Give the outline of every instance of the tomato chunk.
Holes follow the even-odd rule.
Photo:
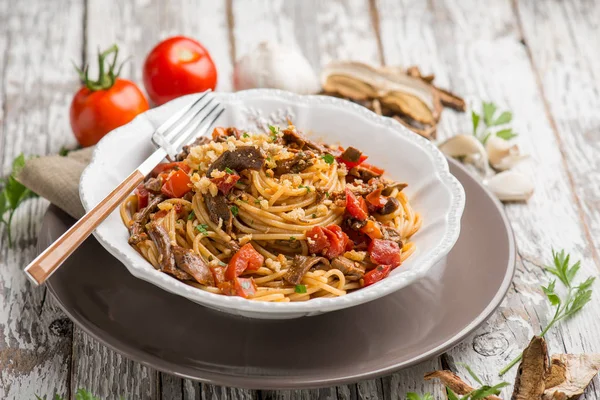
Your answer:
[[[391,265],[394,268],[401,264],[401,258],[399,245],[395,242],[390,240],[374,239],[370,244],[368,248],[369,254],[373,262],[379,264]]]
[[[221,291],[224,295],[233,296],[237,295],[237,291],[235,287],[233,282],[226,281],[221,283],[217,286]]]
[[[234,279],[234,286],[236,290],[237,295],[241,297],[248,298],[253,296],[256,292],[257,288],[255,283],[252,278],[240,278],[238,277]]]
[[[178,170],[171,174],[170,176],[163,185],[160,191],[165,195],[172,198],[177,197],[181,197],[190,191],[191,191],[191,186],[190,188],[191,181],[187,173],[182,170]]]
[[[223,176],[218,178],[212,178],[210,179],[224,195],[228,194],[231,189],[237,182],[240,178],[240,176],[236,174],[231,174],[227,173]]]
[[[326,235],[329,242],[329,246],[324,253],[324,254],[328,259],[332,259],[344,253],[348,247],[353,245],[349,238],[342,230],[338,225],[329,225],[324,231],[325,235]]]
[[[210,267],[216,286],[226,281],[225,276],[225,267],[221,266]]]
[[[138,211],[144,208],[148,205],[148,201],[149,193],[145,188],[143,184],[141,184],[136,188],[135,193],[137,197],[137,201]]]
[[[365,234],[371,238],[372,239],[381,239],[383,236],[380,225],[379,223],[371,220],[368,220],[365,225],[361,228],[360,227],[360,232]]]
[[[391,270],[392,269],[390,265],[379,265],[374,269],[366,273],[363,278],[363,284],[365,287],[373,284],[383,279],[388,276]]]
[[[164,163],[158,164],[151,172],[151,174],[154,178],[164,172],[167,172],[173,169],[180,169],[187,173],[191,172],[191,168],[184,162],[173,162],[169,163]]]
[[[366,196],[366,200],[369,204],[378,209],[384,207],[387,202],[388,198],[387,197],[382,195],[381,193],[382,189],[377,189],[370,193]]]
[[[365,201],[361,196],[357,197],[350,189],[346,188],[345,190],[346,198],[346,210],[350,216],[358,220],[363,221],[367,219],[368,215],[368,211],[367,206]]]
[[[379,176],[383,175],[385,171],[382,169],[371,164],[370,164],[363,162],[360,166],[368,170]]]
[[[254,249],[250,243],[247,243],[232,257],[225,272],[225,278],[228,280],[233,280],[247,270],[254,271],[260,268],[264,262],[264,257]]]
[[[310,253],[316,254],[320,254],[323,250],[329,247],[329,242],[327,236],[325,235],[324,228],[317,226],[306,232],[306,237],[311,240],[307,240]]]

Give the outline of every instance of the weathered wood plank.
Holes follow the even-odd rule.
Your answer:
[[[68,60],[80,58],[82,41],[82,2],[78,0],[59,1],[1,2],[0,7],[0,170],[0,176],[8,175],[13,158],[22,152],[28,155],[57,152],[62,145],[73,143],[68,121],[68,108],[71,96],[77,86],[77,78]],[[0,399],[32,398],[36,395],[68,394],[69,370],[63,366],[70,364],[72,325],[43,288],[32,288],[20,270],[36,255],[35,243],[42,216],[49,202],[41,199],[29,200],[18,209],[13,220],[14,249],[8,248],[5,226],[0,227]]]
[[[567,169],[574,188],[575,196],[575,204],[581,211],[589,228],[587,232],[589,240],[595,245],[592,249],[596,264],[600,263],[600,244],[594,240],[600,233],[600,160],[597,156],[600,150],[600,116],[597,111],[600,106],[600,56],[596,50],[596,44],[600,37],[600,3],[591,1],[570,1],[566,2],[550,1],[543,4],[526,1],[515,1],[514,8],[520,23],[520,28],[537,74],[540,86],[547,102],[548,109],[559,146],[567,164]]]
[[[583,259],[582,275],[597,275],[585,228],[578,214],[569,180],[551,124],[544,111],[544,107],[526,51],[522,44],[510,2],[491,2],[436,0],[430,2],[381,0],[377,3],[385,59],[388,64],[419,65],[427,72],[436,73],[436,82],[468,97],[479,104],[480,100],[492,100],[515,112],[513,127],[521,133],[520,142],[536,161],[522,165],[519,169],[531,175],[535,182],[536,192],[528,204],[509,204],[506,209],[514,229],[520,255],[516,277],[508,297],[490,321],[460,345],[448,353],[451,365],[461,362],[467,362],[486,379],[498,381],[497,373],[528,341],[532,334],[548,321],[548,308],[539,287],[546,280],[541,267],[549,259],[551,247],[564,247]],[[563,323],[548,336],[551,351],[598,351],[599,345],[593,336],[579,333],[597,331],[600,300],[597,296],[584,313],[573,320]],[[438,134],[440,138],[469,131],[470,117],[445,111]],[[512,382],[514,370],[504,378]],[[589,394],[588,398],[597,398],[595,394]]]
[[[325,2],[316,0],[306,2],[268,2],[256,1],[233,2],[233,34],[237,58],[252,50],[260,41],[275,41],[301,50],[317,71],[324,65],[332,60],[351,59],[376,64],[380,62],[377,33],[374,28],[369,1],[363,0]],[[415,367],[386,378],[364,381],[354,385],[314,390],[280,391],[261,391],[261,398],[291,399],[356,398],[362,399],[401,398],[408,392],[427,386],[433,392],[438,393],[431,383],[423,384],[422,377],[423,373],[440,367],[440,360],[432,360]]]
[[[132,60],[123,68],[123,76],[137,82],[143,90],[142,75],[143,62],[148,52],[161,40],[167,37],[182,34],[196,38],[209,50],[217,66],[219,73],[218,90],[229,90],[231,78],[231,62],[229,53],[227,15],[224,1],[172,1],[168,3],[157,1],[102,1],[88,0],[86,48],[87,59],[93,62],[97,49],[107,47],[114,43],[118,43],[122,55],[132,56]],[[103,346],[99,345],[78,331],[75,336],[74,349],[78,357],[74,359],[75,370],[81,372],[74,376],[74,385],[98,389],[98,393],[112,396],[121,395],[127,398],[145,398],[150,395],[166,399],[177,398],[195,398],[199,388],[198,384],[163,374],[159,376],[157,372],[122,358]],[[108,380],[105,376],[85,373],[96,365],[110,365],[112,379]],[[89,359],[89,346],[93,346],[97,353],[94,358]],[[138,375],[146,377],[140,385],[138,381]],[[92,74],[98,69],[92,64],[90,69]],[[155,393],[156,387],[160,387],[160,393]]]

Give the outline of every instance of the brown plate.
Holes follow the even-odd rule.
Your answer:
[[[48,281],[48,287],[69,317],[86,332],[110,348],[132,359],[162,371],[183,377],[221,385],[261,389],[274,389],[328,386],[356,381],[386,374],[438,355],[458,343],[487,319],[501,302],[512,280],[515,263],[515,247],[512,233],[501,206],[484,188],[455,162],[451,162],[451,171],[462,183],[467,194],[460,238],[446,259],[431,270],[431,276],[384,298],[345,310],[292,320],[261,320],[236,317],[208,309],[132,276],[123,265],[102,248],[94,238],[89,238]],[[44,249],[73,223],[72,219],[55,207],[50,207],[44,218],[38,248]],[[326,357],[311,356],[326,353]]]

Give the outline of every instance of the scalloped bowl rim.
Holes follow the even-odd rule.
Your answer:
[[[340,297],[312,299],[308,301],[287,303],[251,301],[237,296],[225,296],[211,293],[183,283],[153,268],[146,268],[151,265],[137,253],[133,248],[129,247],[137,259],[131,257],[113,245],[98,229],[92,233],[106,250],[122,262],[133,275],[150,282],[168,291],[185,297],[200,304],[216,309],[241,314],[250,313],[255,317],[261,314],[276,316],[276,314],[297,313],[301,315],[311,315],[346,308],[374,300],[396,291],[420,279],[452,249],[460,234],[460,221],[465,205],[465,194],[462,185],[449,171],[448,163],[444,156],[432,142],[409,130],[393,119],[377,115],[364,107],[346,100],[328,96],[314,95],[301,95],[274,89],[252,89],[233,93],[215,92],[215,96],[226,105],[259,98],[269,98],[305,106],[324,104],[345,109],[354,113],[383,129],[390,129],[427,153],[434,164],[437,181],[448,189],[452,201],[446,215],[445,234],[439,244],[425,255],[418,267],[387,278],[374,285],[352,292]],[[115,147],[120,131],[141,128],[143,123],[151,123],[150,116],[184,98],[191,98],[199,95],[193,94],[175,100],[141,114],[129,123],[110,132],[97,144],[89,164],[81,175],[79,186],[80,198],[86,211],[92,208],[95,203],[91,197],[91,192],[85,190],[90,172],[98,166],[99,161],[107,150]]]

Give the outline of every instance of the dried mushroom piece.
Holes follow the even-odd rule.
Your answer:
[[[586,388],[597,374],[600,370],[600,354],[558,354],[552,356],[552,366],[545,383],[546,387],[542,399],[545,400],[559,400],[576,399],[583,394]]]
[[[408,128],[426,137],[433,137],[444,106],[444,100],[448,105],[453,104],[455,109],[460,109],[459,103],[464,101],[458,97],[436,87],[431,83],[433,76],[428,77],[414,76],[415,72],[409,73],[398,67],[385,67],[377,68],[358,62],[334,62],[324,68],[321,75],[321,83],[325,94],[345,98],[360,104],[379,114],[395,118]]]
[[[534,336],[528,346],[523,352],[523,357],[516,376],[514,389],[511,400],[532,400],[541,399],[545,389],[545,381],[549,371],[549,367],[547,346],[545,340],[539,336]]]
[[[425,82],[430,83],[437,92],[440,97],[441,103],[446,107],[452,108],[452,109],[463,112],[466,111],[466,102],[460,97],[446,90],[433,85],[434,75],[429,75],[423,76],[417,66],[412,66],[407,69],[406,73],[410,76],[421,79]]]
[[[447,370],[438,370],[440,371],[435,371],[425,374],[424,380],[430,380],[436,378],[440,380],[442,384],[449,388],[455,393],[459,395],[465,395],[469,393],[474,391],[475,389],[466,383],[458,376],[451,371]],[[495,395],[491,395],[484,398],[484,399],[489,400],[501,400],[501,398]]]

